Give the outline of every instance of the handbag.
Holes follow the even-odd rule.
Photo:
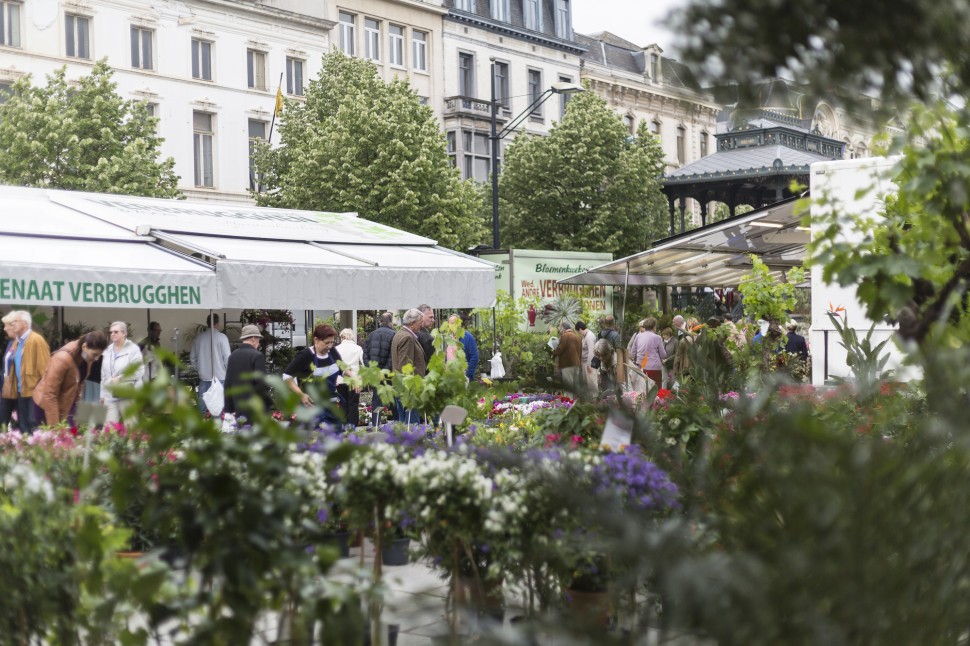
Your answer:
[[[213,377],[210,387],[203,395],[203,401],[212,416],[217,417],[221,415],[224,407],[224,391],[223,384],[217,379]]]

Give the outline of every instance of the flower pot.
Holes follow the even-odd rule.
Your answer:
[[[386,646],[396,646],[400,629],[400,624],[381,624],[386,625],[387,631]],[[363,646],[371,646],[371,637],[369,629],[364,635]]]
[[[608,591],[590,592],[565,589],[564,594],[566,605],[569,609],[571,615],[581,622],[594,626],[606,628],[608,624],[609,608],[609,595]]]
[[[391,539],[383,548],[382,553],[382,565],[394,566],[407,565],[409,562],[409,549],[410,537]]]
[[[323,540],[325,544],[337,547],[339,551],[339,558],[346,558],[350,556],[350,532],[338,532],[324,535]]]

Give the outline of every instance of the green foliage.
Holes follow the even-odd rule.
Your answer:
[[[610,252],[618,257],[641,251],[666,235],[667,203],[659,188],[664,169],[663,152],[654,135],[642,124],[635,139],[631,140],[619,116],[610,110],[605,101],[588,90],[571,99],[562,121],[554,126],[546,138],[520,134],[508,147],[500,180],[500,196],[503,202],[503,229],[505,238],[514,240],[519,248]]]
[[[265,145],[256,151],[256,166],[267,192],[252,194],[259,205],[327,211],[357,211],[363,218],[435,239],[444,246],[464,249],[484,241],[486,224],[477,214],[482,197],[475,183],[462,181],[457,170],[451,167],[443,134],[431,108],[423,105],[405,77],[384,84],[372,62],[335,52],[324,55],[320,77],[309,82],[304,102],[288,101],[278,124],[282,145],[275,150]]]
[[[159,160],[159,147],[163,140],[156,133],[157,119],[149,115],[146,104],[123,99],[116,91],[111,69],[104,59],[93,66],[90,76],[82,76],[76,83],[68,81],[65,66],[48,76],[46,87],[33,87],[29,74],[15,82],[5,102],[0,107],[0,148],[5,152],[0,158],[0,183],[27,186],[158,197],[180,197],[172,158]]]
[[[583,308],[583,302],[575,296],[571,295],[554,298],[553,301],[543,308],[541,315],[542,321],[558,329],[564,322],[574,328],[577,321],[581,320]]]
[[[497,339],[497,346],[502,355],[507,377],[528,381],[534,381],[538,367],[549,363],[549,355],[545,336],[522,330],[521,325],[526,318],[529,305],[539,304],[536,298],[524,297],[514,300],[509,293],[497,289],[495,310],[482,308],[475,310],[479,324],[475,331],[475,336],[479,343],[479,350],[490,353]]]
[[[965,95],[970,83],[970,64],[963,53],[970,34],[970,10],[965,3],[928,0],[902,0],[888,13],[879,1],[867,0],[852,3],[824,0],[780,4],[769,0],[727,0],[716,3],[694,0],[683,10],[671,15],[668,21],[673,33],[683,34],[681,53],[686,64],[695,64],[715,84],[729,82],[750,89],[768,78],[797,76],[817,93],[832,92],[834,88],[848,88],[841,97],[851,107],[896,117],[898,108],[909,104],[913,96],[921,100],[953,93]]]
[[[819,195],[824,206],[817,222],[822,231],[813,248],[813,262],[823,267],[823,278],[844,285],[857,285],[857,294],[870,320],[898,320],[900,337],[920,343],[938,343],[952,348],[970,342],[970,219],[967,214],[970,173],[970,134],[965,111],[940,108],[917,110],[907,135],[924,139],[924,144],[904,146],[899,166],[893,172],[898,194],[873,197],[884,200],[884,209],[875,217],[850,213]],[[842,227],[852,227],[863,235],[862,240],[844,238]]]
[[[179,577],[168,582],[170,597],[155,598],[145,609],[152,627],[173,620],[192,643],[225,644],[249,643],[254,639],[262,612],[279,612],[281,631],[290,631],[294,639],[307,639],[315,627],[328,620],[333,631],[348,630],[344,644],[358,639],[363,622],[355,613],[356,599],[347,587],[323,580],[337,556],[334,550],[324,549],[326,527],[315,518],[321,502],[313,501],[290,481],[290,450],[301,438],[299,425],[315,418],[319,410],[302,408],[297,411],[297,423],[286,426],[275,421],[256,403],[252,426],[231,434],[222,433],[214,421],[202,417],[189,394],[173,384],[165,370],[159,377],[125,393],[149,438],[149,451],[111,464],[115,508],[123,509],[134,495],[144,502],[143,521],[148,531],[170,538],[165,553],[181,560],[189,571],[198,573],[198,577]],[[281,409],[289,415],[298,406],[298,398],[279,379],[271,378]],[[181,403],[173,405],[170,399],[173,387]],[[337,633],[327,635],[342,644]],[[339,612],[345,621],[334,621]]]
[[[892,376],[893,370],[885,371],[890,356],[881,352],[893,337],[888,337],[881,342],[874,345],[871,340],[875,329],[875,323],[873,323],[865,337],[860,341],[856,330],[843,323],[841,317],[836,314],[830,312],[829,317],[841,338],[839,344],[847,351],[846,363],[853,373],[855,378],[861,385],[876,384],[881,381],[887,380]]]
[[[789,270],[784,283],[776,283],[769,269],[760,258],[751,254],[752,270],[742,278],[739,287],[743,299],[746,316],[778,323],[786,321],[788,313],[796,306],[796,286],[804,281],[804,270],[796,267]]]

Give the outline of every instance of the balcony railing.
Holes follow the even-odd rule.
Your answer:
[[[466,96],[454,96],[445,98],[444,116],[468,116],[486,120],[490,119],[491,112],[490,101]],[[496,120],[499,125],[503,124],[511,117],[511,111],[507,108],[500,106],[498,111]]]

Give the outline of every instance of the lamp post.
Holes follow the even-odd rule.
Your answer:
[[[497,122],[498,102],[496,96],[496,89],[495,58],[490,58],[491,64],[490,139],[491,144],[490,153],[491,182],[492,192],[492,205],[493,249],[500,249],[499,218],[498,166],[500,140],[512,132],[529,116],[554,94],[569,95],[584,91],[582,86],[574,83],[566,82],[557,82],[533,99],[532,103],[521,113],[511,120],[501,130],[497,130]]]

